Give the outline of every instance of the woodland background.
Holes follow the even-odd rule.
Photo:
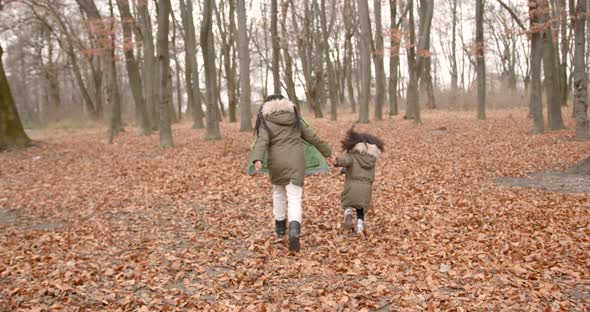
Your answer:
[[[590,199],[590,151],[587,120],[588,8],[587,0],[491,1],[397,1],[307,0],[303,1],[125,0],[0,0],[0,150],[0,196],[0,311],[107,310],[234,310],[427,311],[456,310],[586,311],[590,306]],[[383,138],[387,149],[378,163],[374,197],[364,236],[343,232],[339,197],[344,178],[337,170],[305,179],[302,251],[293,255],[273,234],[271,190],[267,177],[245,175],[254,119],[265,95],[280,92],[299,105],[307,122],[337,151],[344,134],[352,125]]]

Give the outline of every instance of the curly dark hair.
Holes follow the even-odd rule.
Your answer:
[[[384,152],[384,142],[380,139],[373,135],[366,133],[360,133],[355,131],[353,125],[347,132],[345,138],[341,142],[341,146],[344,151],[349,152],[353,149],[356,144],[361,143],[372,144],[377,146],[381,152]]]
[[[271,132],[263,117],[262,113],[262,109],[264,105],[264,103],[269,102],[275,100],[282,100],[286,98],[281,94],[273,94],[266,97],[264,101],[263,105],[261,105],[258,112],[254,129],[254,136],[258,136],[261,126],[263,126],[267,132]],[[295,130],[301,128],[301,118],[297,106],[295,106],[294,111],[296,118],[294,125]]]

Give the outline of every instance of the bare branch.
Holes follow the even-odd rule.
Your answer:
[[[526,31],[527,29],[521,21],[516,13],[506,4],[501,0],[497,0],[497,1],[502,7],[508,11],[508,12],[517,23],[523,31]]]

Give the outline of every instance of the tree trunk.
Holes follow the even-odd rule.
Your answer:
[[[360,36],[359,40],[360,52],[360,63],[361,77],[360,81],[361,85],[359,104],[359,123],[369,123],[369,107],[370,95],[371,73],[371,59],[370,55],[371,51],[371,42],[372,34],[369,15],[368,0],[358,0],[358,10],[360,22]]]
[[[537,29],[539,21],[537,8],[536,5],[536,0],[529,0],[529,9],[531,36],[531,61],[530,102],[530,110],[534,123],[532,131],[533,134],[539,134],[544,132],[544,123],[542,103],[541,74],[542,50],[542,41],[541,34]]]
[[[413,0],[408,0],[407,7],[408,5],[409,19],[409,29],[410,35],[407,56],[409,79],[407,88],[406,103],[406,110],[404,118],[407,119],[416,119],[417,112],[419,108],[418,83],[418,72],[416,61],[416,42],[415,25],[413,4]]]
[[[556,63],[555,50],[553,39],[553,32],[552,25],[548,22],[550,21],[549,10],[549,4],[547,0],[539,1],[543,13],[541,22],[546,24],[542,32],[543,48],[542,56],[543,60],[543,69],[545,76],[545,88],[547,101],[548,123],[551,130],[560,130],[565,128],[563,121],[561,112],[560,93],[560,83],[558,75],[558,64]]]
[[[429,56],[424,57],[422,62],[420,76],[420,82],[422,90],[426,91],[426,107],[430,109],[435,109],[436,107],[432,77],[432,65],[431,67],[432,59],[432,55],[427,55]],[[433,5],[431,0],[421,0],[420,13],[420,22],[422,26],[424,21],[429,18],[427,14],[430,14],[429,9]],[[419,38],[424,41],[424,46],[423,51],[430,51],[430,36],[427,38]]]
[[[138,63],[134,55],[135,44],[132,40],[132,29],[134,21],[133,17],[131,14],[128,0],[117,0],[117,4],[120,12],[124,41],[124,51],[126,67],[128,75],[129,83],[136,108],[136,115],[138,118],[140,131],[141,135],[148,135],[151,133],[151,129],[148,114],[145,105],[145,101],[143,91],[143,86]]]
[[[285,71],[284,76],[287,92],[288,98],[299,107],[299,102],[297,98],[294,78],[293,71],[293,60],[290,54],[290,48],[289,43],[288,32],[286,24],[288,19],[288,12],[289,2],[285,1],[282,5],[281,31],[282,37],[281,44],[283,52],[283,58]]]
[[[568,99],[571,85],[567,82],[569,82],[567,62],[568,62],[568,56],[570,52],[570,42],[567,33],[568,26],[567,25],[567,18],[566,0],[559,0],[560,10],[559,14],[560,16],[561,44],[561,60],[559,72],[561,82],[560,85],[560,101],[562,106],[567,106]]]
[[[121,97],[118,85],[118,79],[115,52],[116,32],[114,28],[114,22],[107,26],[108,27],[110,35],[106,35],[110,38],[110,44],[106,48],[105,54],[103,58],[105,60],[104,64],[108,66],[106,75],[107,79],[106,91],[107,99],[111,106],[111,110],[108,134],[108,143],[112,144],[115,136],[119,133],[123,131],[121,111]],[[114,10],[112,0],[109,0],[109,8],[111,21],[114,20]],[[108,21],[101,21],[106,24]]]
[[[451,46],[451,93],[452,101],[456,100],[458,88],[458,74],[457,55],[456,50],[457,16],[457,0],[452,0],[452,23]]]
[[[483,24],[484,14],[484,0],[476,0],[476,51],[477,83],[478,110],[478,119],[482,120],[486,120],[486,80],[485,57],[485,48]]]
[[[217,140],[221,139],[221,133],[220,133],[217,109],[217,89],[214,40],[212,28],[212,19],[214,0],[204,0],[204,4],[202,14],[203,18],[201,24],[200,42],[204,61],[207,99],[206,103],[207,107],[206,117],[207,123],[207,129],[206,140]]]
[[[397,26],[397,0],[390,0],[390,19],[391,23],[389,37],[390,35],[390,43],[391,49],[389,52],[389,84],[388,88],[389,94],[389,117],[398,115],[398,99],[397,95],[398,77],[398,71],[400,59],[399,54],[400,48],[401,34]]]
[[[187,96],[187,110],[191,110],[193,114],[193,129],[200,129],[204,128],[203,117],[204,113],[202,109],[201,95],[199,85],[199,73],[197,61],[197,57],[196,34],[193,19],[193,7],[192,0],[187,1],[183,0],[180,0],[181,16],[183,22],[183,26],[185,30],[185,80]]]
[[[376,76],[375,105],[374,118],[377,120],[383,120],[383,107],[386,101],[386,95],[384,61],[384,45],[381,15],[381,0],[374,0],[375,28],[375,51],[373,51],[373,59]]]
[[[158,11],[158,28],[157,33],[158,61],[160,78],[159,81],[160,85],[159,100],[159,120],[160,142],[160,146],[164,148],[172,147],[174,146],[172,137],[171,122],[169,108],[170,108],[169,103],[170,98],[169,93],[170,88],[172,87],[169,82],[170,61],[169,50],[169,42],[168,38],[169,32],[169,18],[171,10],[170,0],[160,0]]]
[[[6,75],[4,71],[2,59],[3,51],[0,45],[0,150],[12,148],[22,148],[30,145],[31,141],[24,130],[13,98],[11,92]]]
[[[585,25],[587,10],[586,8],[587,4],[587,0],[578,0],[576,6],[576,17],[574,23],[575,39],[574,62],[574,85],[575,89],[574,100],[574,110],[576,122],[576,132],[575,139],[582,141],[590,140],[587,111],[587,84],[588,86],[587,78],[585,56],[585,45],[586,41],[585,32]]]
[[[238,46],[239,66],[240,76],[239,80],[240,88],[240,131],[246,132],[252,130],[251,117],[251,100],[250,77],[250,55],[247,31],[246,0],[237,0],[238,39]]]
[[[280,73],[280,63],[279,65],[280,57],[280,43],[278,34],[277,15],[278,15],[277,0],[271,0],[271,30],[272,52],[272,62],[273,82],[274,88],[273,90],[274,94],[281,94]]]
[[[351,18],[358,15],[354,11],[354,7],[350,0],[345,0],[343,9],[342,14],[342,18],[344,23],[345,29],[344,58],[345,77],[346,81],[345,83],[348,95],[348,100],[351,106],[352,112],[356,114],[356,103],[354,90],[352,82],[352,74],[355,69],[353,60],[354,52],[352,43],[352,39],[354,35],[354,31],[353,27],[356,26],[356,22]]]
[[[141,27],[143,54],[143,64],[142,69],[145,105],[150,127],[152,129],[157,129],[158,122],[154,115],[154,108],[159,100],[156,98],[155,85],[157,80],[156,77],[157,70],[156,69],[155,49],[152,28],[151,18],[149,14],[148,5],[148,1],[137,3],[137,9]]]
[[[228,100],[229,120],[231,122],[237,122],[236,110],[237,104],[236,76],[233,58],[234,56],[234,37],[235,33],[234,10],[234,2],[229,0],[229,21],[225,20],[224,2],[219,2],[222,6],[220,11],[215,5],[214,10],[216,14],[218,27],[221,39],[221,48],[220,53],[223,57],[223,65],[226,75],[226,83]],[[220,72],[219,81],[221,78],[221,67]],[[223,106],[220,106],[222,110],[223,112]]]
[[[321,7],[319,12],[320,16],[322,33],[323,41],[323,49],[325,60],[327,73],[328,83],[328,87],[330,102],[330,120],[337,120],[337,108],[339,100],[338,97],[338,87],[334,71],[334,67],[330,55],[329,34],[328,30],[326,14],[327,9],[326,7],[325,0],[321,0]]]

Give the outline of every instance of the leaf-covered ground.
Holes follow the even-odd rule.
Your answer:
[[[0,154],[0,310],[150,310],[327,310],[332,311],[401,310],[588,311],[590,304],[590,194],[555,193],[539,189],[513,188],[496,184],[497,178],[567,168],[590,154],[590,144],[572,141],[573,130],[550,132],[536,137],[528,134],[530,123],[524,111],[491,112],[488,121],[476,121],[472,113],[425,113],[422,126],[398,118],[356,127],[384,137],[387,149],[379,163],[372,207],[367,214],[367,235],[359,236],[341,231],[342,212],[338,201],[344,178],[334,169],[330,174],[308,177],[305,184],[302,249],[298,254],[289,254],[285,242],[275,242],[271,202],[271,187],[266,177],[248,177],[244,173],[252,135],[238,132],[238,125],[222,125],[224,141],[204,142],[204,130],[191,130],[189,122],[174,127],[175,149],[160,150],[157,135],[141,138],[132,127],[108,146],[104,129],[45,135],[42,144],[26,150]],[[309,119],[312,126],[335,148],[354,118],[350,114],[338,122]]]

